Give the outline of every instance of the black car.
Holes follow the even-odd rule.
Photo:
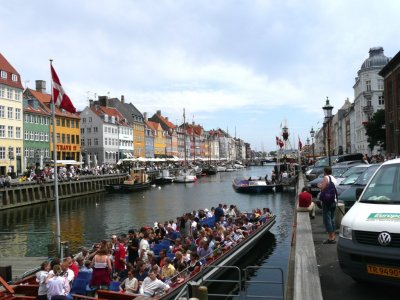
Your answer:
[[[355,161],[353,162],[349,162],[339,163],[333,166],[332,169],[332,176],[336,178],[337,177],[341,177],[346,171],[359,164],[361,163],[359,161]],[[324,175],[322,169],[322,173],[315,179],[309,182],[307,186],[310,190],[311,193],[315,198],[321,190],[318,188],[318,184],[323,180]]]
[[[372,176],[381,164],[372,164],[365,170],[349,188],[341,193],[338,198],[339,201],[344,202],[345,206],[345,211],[349,210],[354,203],[355,203],[357,199],[356,194],[356,190],[359,188],[364,188]]]

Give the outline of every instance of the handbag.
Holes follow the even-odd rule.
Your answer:
[[[329,183],[327,187],[320,192],[320,194],[319,198],[324,204],[329,205],[336,202],[337,193],[336,188],[333,182],[332,181],[330,176],[328,176],[329,180]]]

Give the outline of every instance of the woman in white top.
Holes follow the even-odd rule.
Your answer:
[[[131,269],[129,270],[128,271],[128,276],[121,284],[119,288],[120,288],[120,291],[125,291],[126,294],[136,294],[138,291],[138,281],[134,276],[133,270]]]
[[[109,257],[108,254],[108,249],[104,247],[100,249],[99,249],[96,254],[93,258],[91,265],[93,269],[93,273],[91,282],[91,286],[95,286],[98,287],[103,286],[107,286],[110,284],[111,280],[110,275],[112,270],[111,266],[111,262]]]
[[[68,285],[69,284],[67,278],[62,275],[62,269],[60,265],[55,265],[53,268],[53,273],[49,275],[45,281],[46,282],[47,292],[47,296],[48,300],[50,300],[55,296],[64,296],[65,298],[65,291],[66,285]]]
[[[41,265],[41,269],[36,274],[36,281],[39,285],[38,294],[38,299],[41,300],[47,300],[47,287],[45,282],[47,278],[51,267],[50,268],[50,264],[48,261],[44,261]]]

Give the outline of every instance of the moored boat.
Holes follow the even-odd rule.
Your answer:
[[[175,178],[176,177],[171,175],[168,169],[164,169],[159,172],[159,174],[155,177],[154,182],[154,183],[159,184],[165,184],[172,183],[174,180]]]
[[[106,185],[105,187],[106,191],[111,192],[133,192],[143,190],[150,188],[151,184],[151,183],[148,178],[148,176],[143,168],[138,168],[136,169],[132,169],[129,175],[128,174],[126,180],[124,180],[122,184],[118,184]]]
[[[267,182],[263,179],[261,177],[257,176],[255,177],[253,176],[246,179],[247,178],[235,178],[233,181],[232,185],[235,191],[241,193],[260,193],[269,192],[273,191],[276,186],[275,184],[267,184]]]
[[[193,169],[181,169],[178,174],[175,178],[174,182],[179,183],[192,183],[196,181],[197,179],[196,173],[195,173]]]

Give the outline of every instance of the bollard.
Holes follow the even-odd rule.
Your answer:
[[[208,300],[208,288],[205,286],[199,286],[198,289],[198,296],[199,300]]]
[[[345,207],[344,203],[339,202],[338,201],[337,206],[335,213],[335,221],[336,229],[339,229],[341,224],[341,222],[345,213]]]

